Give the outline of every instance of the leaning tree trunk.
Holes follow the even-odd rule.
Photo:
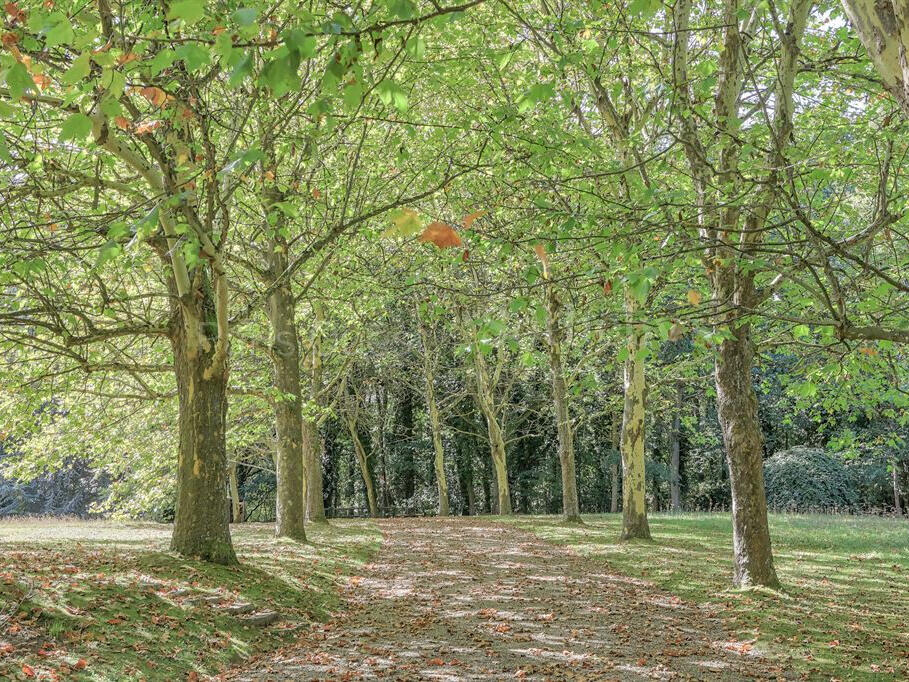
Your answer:
[[[229,488],[231,503],[231,514],[233,523],[239,523],[243,522],[243,512],[239,495],[237,472],[238,464],[234,461],[229,463]]]
[[[631,320],[637,311],[637,302],[630,292],[626,292],[626,311],[630,317],[627,344],[628,353],[624,366],[624,406],[621,439],[623,515],[622,539],[642,538],[647,540],[651,537],[647,518],[645,488],[645,444],[644,439],[645,417],[645,389],[644,360],[641,355],[646,343],[645,333],[640,325]]]
[[[354,446],[354,450],[356,457],[365,485],[370,516],[373,518],[378,518],[379,514],[373,469],[370,465],[369,461],[369,457],[358,434],[356,420],[349,416],[344,416]]]
[[[179,448],[176,509],[171,549],[182,555],[222,564],[237,564],[229,532],[229,499],[227,487],[227,463],[225,439],[228,376],[226,365],[218,372],[205,372],[211,361],[211,353],[187,341],[186,326],[181,322],[174,325],[172,343],[179,404]],[[208,308],[212,301],[204,301],[201,308]]]
[[[680,442],[681,414],[683,395],[683,389],[680,385],[677,391],[675,410],[673,417],[671,436],[670,471],[670,489],[671,511],[677,513],[682,511],[681,502],[680,463]]]
[[[775,587],[779,585],[773,562],[763,474],[763,443],[758,414],[757,398],[752,383],[753,346],[748,322],[730,325],[732,337],[721,342],[716,359],[717,412],[723,435],[729,471],[732,499],[734,562],[734,584],[741,587],[756,585]],[[741,274],[736,278],[731,268],[718,279],[720,287],[720,300],[731,300],[733,281],[738,279],[740,286],[750,289],[753,285],[748,277]]]
[[[304,526],[305,514],[302,417],[302,401],[299,360],[299,346],[295,320],[294,298],[287,284],[276,288],[268,298],[267,314],[272,326],[272,341],[271,352],[274,370],[274,385],[279,395],[275,403],[276,453],[275,461],[277,482],[276,495],[276,517],[275,534],[279,537],[285,537],[302,542],[306,540]],[[276,244],[271,255],[270,271],[275,278],[287,269],[286,245]]]

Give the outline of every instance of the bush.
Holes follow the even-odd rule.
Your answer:
[[[841,456],[829,453],[821,449],[805,447],[796,447],[791,449],[778,452],[764,462],[765,484],[768,504],[772,509],[788,511],[808,511],[853,510],[860,506],[859,483],[851,469],[847,467]]]

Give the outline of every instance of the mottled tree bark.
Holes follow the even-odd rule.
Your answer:
[[[229,500],[227,488],[227,463],[225,439],[225,428],[227,404],[227,371],[226,365],[213,372],[207,370],[211,361],[211,353],[187,340],[183,322],[174,325],[172,343],[179,403],[179,456],[177,478],[178,483],[175,518],[171,549],[182,555],[222,564],[237,564],[229,532]]]
[[[637,311],[637,302],[629,291],[625,293],[626,312],[630,319],[627,341],[627,355],[624,366],[624,405],[621,440],[623,504],[623,516],[622,539],[650,539],[650,534],[646,507],[645,452],[644,446],[645,414],[645,384],[643,351],[646,342],[645,333],[640,324],[632,321]]]
[[[884,87],[894,96],[906,115],[909,115],[909,4],[903,0],[842,0],[842,4],[870,58],[881,77]]]
[[[275,460],[277,485],[276,490],[276,514],[275,533],[277,537],[285,537],[302,542],[306,540],[305,528],[305,502],[302,430],[302,398],[299,361],[299,344],[295,320],[295,302],[288,282],[275,288],[268,298],[266,312],[272,328],[271,353],[274,375],[274,386],[279,394],[274,404],[275,414],[276,448]],[[269,274],[273,282],[287,269],[286,241],[275,236],[269,256]]]
[[[560,465],[562,488],[562,504],[563,520],[570,523],[581,523],[579,507],[573,432],[568,404],[568,397],[562,352],[563,333],[560,322],[560,313],[561,305],[554,287],[551,281],[548,260],[541,249],[539,253],[543,266],[543,272],[545,283],[545,299],[547,315],[547,334],[552,390],[553,407],[558,437],[558,453]]]
[[[726,340],[721,344],[716,360],[717,407],[719,420],[722,429],[730,477],[732,501],[734,560],[734,585],[739,586],[760,585],[774,587],[779,585],[773,563],[763,475],[763,444],[757,408],[757,400],[751,377],[753,351],[749,324],[740,324],[733,329],[733,338]]]

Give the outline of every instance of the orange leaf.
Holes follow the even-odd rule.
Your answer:
[[[82,658],[81,658],[74,664],[73,668],[77,670],[81,670],[86,668],[87,667],[87,663],[86,659]]]
[[[467,262],[469,259],[469,250],[465,249],[462,254],[462,258],[461,256],[463,262]]]
[[[869,357],[876,356],[878,353],[877,348],[865,346],[859,348],[859,352]]]
[[[321,191],[317,188],[313,188],[311,193],[313,198],[317,200],[322,196]]]
[[[538,244],[534,246],[534,250],[538,258],[544,266],[548,266],[549,262],[547,254],[545,248],[542,244]]]
[[[137,54],[130,52],[124,54],[120,56],[117,60],[118,65],[126,64],[139,59],[139,55],[135,55]]]
[[[702,294],[698,290],[692,289],[687,292],[687,298],[688,302],[692,305],[697,305],[702,301]]]
[[[115,125],[122,130],[128,130],[131,124],[129,120],[122,116],[116,116],[114,120]]]
[[[609,295],[611,293],[613,286],[612,280],[608,280],[604,283],[603,287],[603,291],[605,295]]]
[[[138,123],[135,129],[136,134],[140,135],[150,133],[157,129],[163,122],[159,120],[151,120]]]
[[[9,32],[2,35],[2,43],[4,47],[9,47],[18,43],[19,39],[18,35],[14,33]]]
[[[439,658],[436,658],[429,660],[427,664],[435,666],[440,666],[444,665],[444,663],[443,659]]]
[[[43,90],[50,85],[51,81],[49,77],[43,74],[33,74],[32,78],[35,84],[38,88]]]
[[[14,21],[25,22],[27,18],[27,14],[19,8],[17,3],[9,2],[4,5],[4,7],[7,13]]]
[[[512,629],[510,625],[505,624],[501,624],[497,626],[496,625],[495,631],[500,633],[504,633],[508,632]]]
[[[34,678],[36,675],[35,671],[33,667],[27,664],[23,664],[21,668],[23,674],[28,678]]]
[[[480,210],[467,215],[463,218],[462,222],[465,228],[465,229],[469,229],[474,221],[482,217],[489,212],[485,210]]]
[[[462,246],[463,243],[460,237],[452,227],[446,223],[437,221],[431,223],[425,228],[420,237],[419,241],[424,243],[431,242],[439,248],[455,247]]]
[[[148,86],[150,87],[144,87],[139,90],[140,94],[156,107],[162,107],[167,101],[168,97],[167,93],[160,88]]]

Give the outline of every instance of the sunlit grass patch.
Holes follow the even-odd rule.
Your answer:
[[[649,580],[686,599],[700,602],[719,614],[740,640],[756,639],[755,647],[805,674],[824,679],[909,679],[909,522],[900,519],[802,515],[771,515],[771,528],[777,572],[784,585],[783,593],[732,590],[730,584],[732,571],[731,522],[727,514],[697,514],[671,515],[653,514],[650,519],[653,542],[620,543],[621,515],[585,515],[583,526],[562,524],[555,517],[518,517],[508,520],[551,542],[572,545],[578,552],[603,559],[616,571]]]
[[[327,618],[338,605],[338,591],[346,576],[357,573],[378,549],[381,539],[377,528],[367,521],[348,521],[309,527],[310,542],[306,545],[274,540],[272,525],[252,524],[231,527],[241,565],[229,567],[188,560],[169,553],[170,527],[154,524],[39,520],[0,522],[0,680],[70,674],[79,679],[104,680],[141,679],[185,679],[188,673],[211,674],[254,653],[270,650],[293,641],[300,629]],[[262,627],[245,621],[250,616],[269,612],[280,614],[278,622]]]

